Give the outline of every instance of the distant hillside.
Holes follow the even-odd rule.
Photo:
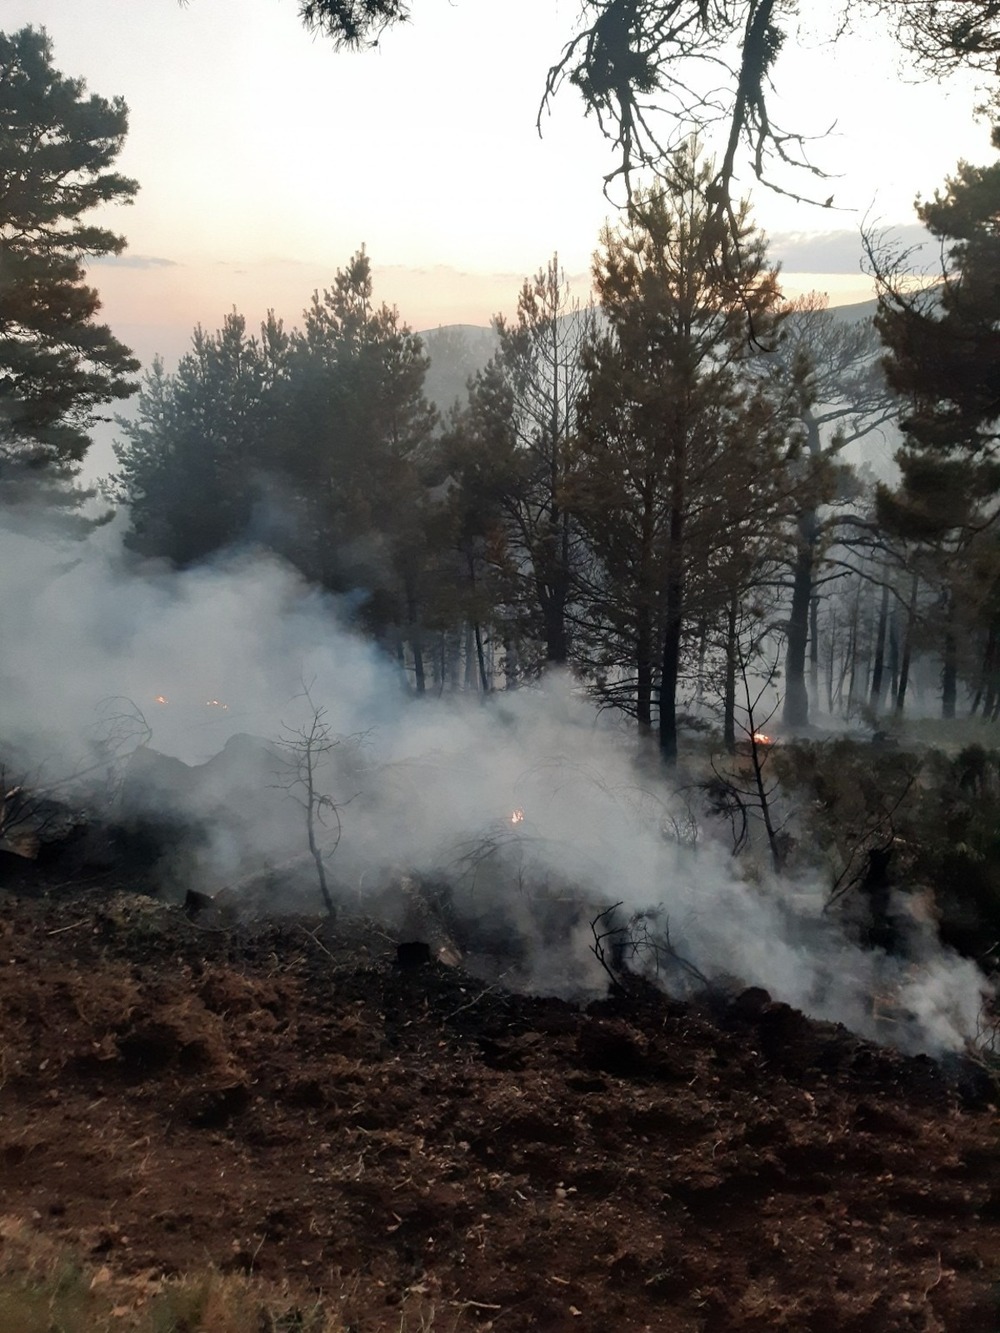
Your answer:
[[[427,398],[434,403],[442,414],[447,414],[455,403],[465,403],[468,380],[486,365],[496,350],[497,338],[493,328],[462,324],[443,326],[421,333],[431,364],[425,382],[424,392]]]
[[[838,306],[831,306],[830,311],[838,320],[846,322],[854,322],[872,319],[877,311],[877,302],[874,298],[867,301]]]
[[[436,407],[445,416],[456,403],[465,404],[468,380],[478,371],[484,368],[497,349],[497,338],[493,328],[462,323],[420,332],[431,362],[425,383],[425,395]],[[878,304],[872,299],[864,302],[832,307],[830,311],[838,321],[851,322],[872,319]]]

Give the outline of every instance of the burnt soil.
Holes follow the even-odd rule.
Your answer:
[[[175,908],[101,882],[60,887],[27,878],[0,893],[0,1213],[21,1218],[87,1260],[125,1276],[185,1273],[211,1265],[289,1284],[304,1300],[344,1293],[345,1326],[362,1330],[412,1328],[434,1308],[433,1329],[616,1333],[644,1330],[961,1331],[1000,1330],[1000,1158],[992,1083],[979,1068],[906,1057],[809,1020],[758,992],[699,1006],[651,995],[578,1008],[559,1000],[511,995],[437,962],[401,969],[394,942],[370,921],[295,919],[206,926]]]

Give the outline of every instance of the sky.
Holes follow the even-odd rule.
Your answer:
[[[583,296],[600,227],[617,216],[602,187],[615,158],[572,87],[561,91],[539,137],[534,126],[546,72],[577,23],[578,0],[412,0],[413,23],[385,34],[377,51],[345,54],[301,28],[294,0],[4,0],[4,26],[44,25],[53,41],[56,66],[104,96],[123,95],[130,108],[130,136],[119,165],[142,185],[137,201],[106,219],[130,241],[125,257],[92,267],[109,324],[147,363],[157,351],[172,365],[198,322],[214,330],[235,305],[255,325],[271,307],[289,323],[363,243],[373,261],[377,293],[418,330],[456,322],[487,324],[494,313],[513,310],[521,281],[557,254]],[[787,46],[775,75],[785,101],[774,106],[782,121],[817,136],[833,127],[809,152],[835,178],[815,183],[820,198],[833,193],[835,208],[813,207],[754,190],[755,216],[772,238],[789,294],[814,289],[828,292],[833,303],[864,300],[870,289],[859,268],[858,226],[865,215],[889,226],[912,226],[914,196],[933,192],[960,157],[990,161],[987,127],[973,121],[974,91],[968,84],[948,88],[902,81],[893,46],[871,25],[831,46],[834,8],[809,5],[810,25]]]

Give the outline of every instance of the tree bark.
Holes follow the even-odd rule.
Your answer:
[[[481,628],[477,620],[474,624],[474,630],[477,660],[479,669],[479,676],[482,692],[484,696],[489,693],[489,687]]]
[[[474,629],[471,622],[467,622],[465,629],[464,658],[464,690],[472,691],[477,689],[475,654]]]
[[[727,618],[726,661],[726,672],[724,688],[724,730],[723,741],[728,753],[734,753],[736,748],[735,715],[735,707],[737,664],[736,635],[737,615],[737,599],[734,594],[730,601]]]
[[[809,639],[809,619],[812,600],[816,541],[816,515],[813,509],[798,516],[798,538],[793,569],[792,597],[788,623],[785,662],[785,694],[783,706],[783,721],[790,727],[806,727],[809,721],[809,699],[805,678],[806,651]]]
[[[956,713],[957,691],[957,638],[950,622],[944,636],[942,675],[942,717],[947,720],[954,720]],[[949,607],[949,623],[952,619],[953,613]]]
[[[568,659],[568,639],[566,627],[565,612],[567,601],[567,590],[564,584],[557,586],[552,585],[540,595],[546,650],[546,662],[552,666],[565,665]]]
[[[546,661],[553,665],[565,665],[569,651],[566,614],[569,592],[569,518],[561,502],[565,439],[560,410],[563,397],[559,380],[561,366],[559,321],[552,318],[550,331],[551,343],[550,353],[552,375],[549,430],[549,497],[548,530],[545,541],[545,562],[548,567],[548,587],[543,613],[546,638]]]
[[[519,686],[520,668],[518,651],[513,635],[506,635],[504,641],[504,668],[505,682],[507,690],[516,690]]]
[[[652,732],[652,693],[655,668],[654,615],[654,505],[651,496],[653,486],[648,477],[643,497],[642,524],[642,542],[640,554],[640,583],[636,608],[636,648],[637,718],[640,736],[650,736]]]
[[[700,707],[704,699],[705,676],[705,670],[707,658],[708,638],[708,625],[706,619],[702,618],[698,624],[697,633],[698,646],[696,692],[696,703]]]
[[[996,689],[996,678],[995,665],[997,642],[997,627],[994,622],[989,628],[982,669],[982,675],[977,702],[982,701],[982,715],[985,720],[990,717],[994,704]]]
[[[678,750],[676,696],[680,660],[684,593],[684,483],[685,451],[682,445],[677,449],[674,464],[675,471],[669,519],[666,581],[664,605],[665,619],[659,698],[659,746],[661,762],[669,768],[676,764]]]
[[[851,633],[850,678],[847,699],[847,708],[848,714],[860,695],[865,697],[867,681],[867,663],[865,663],[863,679],[859,690],[859,678],[861,674],[862,653],[860,648],[862,620],[862,585],[859,580],[852,615]]]
[[[412,584],[408,579],[406,584],[407,606],[407,614],[409,622],[411,651],[413,655],[415,691],[420,696],[426,692],[426,677],[424,655],[423,637],[419,619],[419,610],[415,590]]]
[[[651,709],[653,674],[653,643],[652,620],[650,608],[644,605],[637,608],[636,627],[636,714],[640,735],[647,736],[651,734],[652,726]]]
[[[876,630],[874,660],[870,696],[869,701],[872,711],[877,714],[881,707],[882,702],[886,633],[888,620],[890,591],[887,583],[883,585]]]
[[[894,711],[897,717],[903,714],[908,685],[912,650],[913,628],[916,610],[916,602],[918,587],[918,578],[915,573],[912,578],[910,595],[899,674],[899,687],[896,695]]]
[[[897,608],[893,607],[890,617],[888,635],[888,660],[890,677],[889,690],[889,697],[894,702],[898,694],[900,661],[898,613]]]

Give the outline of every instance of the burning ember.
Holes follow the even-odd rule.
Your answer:
[[[513,811],[510,818],[511,824],[515,826],[525,821],[525,812],[521,807]]]
[[[154,697],[154,702],[159,705],[167,705],[169,701],[166,696],[161,694]]]

